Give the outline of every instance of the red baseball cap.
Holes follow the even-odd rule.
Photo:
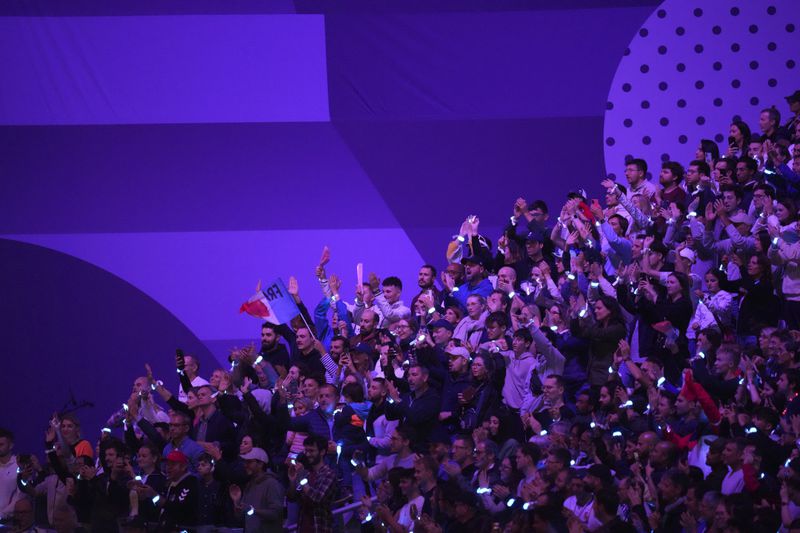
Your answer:
[[[172,450],[166,457],[166,461],[170,461],[184,464],[188,464],[188,458],[184,453],[179,450]]]

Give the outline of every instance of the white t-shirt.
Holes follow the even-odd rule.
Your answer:
[[[192,387],[194,388],[209,384],[207,380],[197,375],[191,382]],[[186,393],[183,389],[179,383],[179,389],[178,398],[180,402],[186,403],[188,397]]]
[[[565,500],[563,506],[567,509],[573,512],[573,513],[584,526],[588,526],[591,517],[593,517],[593,504],[594,498],[591,498],[584,506],[579,506],[576,496],[571,496]]]
[[[734,472],[729,471],[723,480],[721,489],[721,493],[724,495],[736,494],[742,492],[744,488],[744,482],[743,471],[741,468]]]
[[[425,501],[423,496],[419,495],[406,504],[399,510],[397,520],[400,525],[409,529],[413,524],[413,518],[411,517],[410,508],[412,504],[416,506],[417,513],[421,515],[423,507]]]

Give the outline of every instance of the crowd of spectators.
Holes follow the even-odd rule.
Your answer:
[[[105,427],[83,432],[76,413],[55,413],[37,453],[14,455],[14,433],[0,429],[0,512],[18,531],[198,531],[237,527],[249,531],[454,531],[685,532],[790,531],[800,529],[800,230],[797,223],[800,188],[800,90],[787,98],[792,118],[783,126],[776,108],[761,111],[757,135],[743,122],[732,123],[726,148],[704,139],[687,165],[665,160],[656,171],[640,158],[625,161],[625,181],[602,180],[603,201],[572,191],[556,214],[542,200],[517,199],[507,227],[494,245],[471,214],[446,248],[447,264],[439,276],[435,265],[422,265],[408,306],[399,277],[369,274],[348,304],[341,296],[342,278],[327,271],[331,253],[325,248],[316,272],[323,298],[309,312],[292,277],[287,290],[302,313],[289,324],[263,323],[260,344],[231,350],[229,367],[203,372],[194,356],[176,351],[177,376],[153,376],[148,364]]]

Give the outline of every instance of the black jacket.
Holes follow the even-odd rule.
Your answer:
[[[441,396],[434,389],[429,387],[418,399],[413,392],[403,396],[400,402],[388,404],[386,408],[386,419],[391,420],[401,420],[401,423],[411,425],[417,432],[419,446],[427,447],[431,434],[441,430],[438,418],[441,407]]]
[[[172,531],[185,529],[181,526],[197,526],[199,505],[199,487],[197,478],[191,475],[187,475],[176,486],[169,486],[161,515],[160,526],[160,531]]]

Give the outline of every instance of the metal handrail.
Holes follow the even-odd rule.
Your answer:
[[[335,517],[349,511],[357,509],[363,505],[361,501],[357,501],[338,508],[333,510],[332,513]],[[285,528],[286,531],[295,531],[297,528],[297,524],[288,524]],[[378,500],[376,496],[372,496],[370,499],[370,502],[374,502]]]

